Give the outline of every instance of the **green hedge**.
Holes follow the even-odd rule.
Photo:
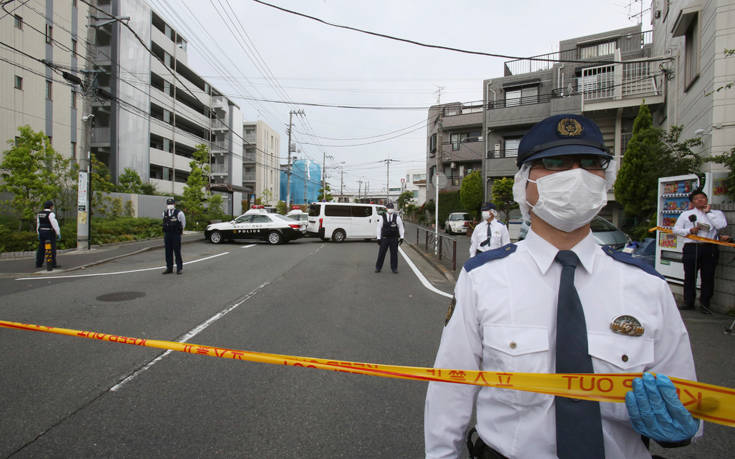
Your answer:
[[[92,245],[100,244],[162,237],[162,224],[160,219],[146,218],[119,217],[115,218],[92,218]],[[0,224],[0,252],[8,252],[36,250],[38,245],[37,235],[35,231],[16,231],[17,223]],[[67,221],[61,225],[62,240],[57,243],[57,249],[76,248],[76,221]]]

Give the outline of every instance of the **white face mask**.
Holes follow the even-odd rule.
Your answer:
[[[175,206],[173,204],[169,204],[168,206],[167,204],[167,209],[172,210],[173,210]]]
[[[566,232],[570,232],[590,222],[607,203],[607,181],[603,178],[580,168],[576,168],[543,176],[535,181],[529,179],[528,181],[537,185],[539,197],[535,206],[531,206],[534,214],[557,229]]]
[[[489,211],[482,211],[481,214],[483,220],[487,220],[490,218],[491,214],[491,212]]]
[[[392,215],[394,211],[394,209],[387,209],[387,211],[388,215]]]

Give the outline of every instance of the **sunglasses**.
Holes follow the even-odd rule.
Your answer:
[[[599,170],[606,170],[610,162],[610,158],[593,155],[587,156],[579,155],[573,156],[562,156],[541,158],[533,161],[533,167],[542,167],[547,170],[554,171],[562,171],[572,169],[575,164],[578,164],[582,169],[594,171]]]

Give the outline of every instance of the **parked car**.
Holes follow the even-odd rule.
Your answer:
[[[627,235],[610,222],[602,217],[596,216],[590,223],[592,234],[598,244],[602,246],[608,246],[616,250],[622,250],[631,240]],[[521,225],[519,240],[524,239],[530,226],[530,222],[524,220]]]
[[[444,224],[444,229],[448,234],[461,233],[463,234],[466,233],[469,227],[472,220],[469,214],[464,212],[453,212],[448,215],[447,219]]]
[[[656,240],[655,238],[645,238],[643,241],[635,243],[636,245],[631,254],[632,257],[639,259],[654,268],[655,264]]]
[[[303,223],[303,233],[306,234],[308,225],[308,214],[300,210],[292,210],[286,214],[286,218],[292,219],[301,223]]]
[[[283,243],[303,237],[306,231],[306,224],[278,214],[246,213],[229,222],[217,223],[208,225],[204,233],[204,238],[215,244],[236,239],[253,239],[265,241],[272,245]]]
[[[385,206],[373,204],[349,203],[315,202],[309,205],[307,234],[326,240],[330,239],[335,242],[342,242],[347,239],[358,239],[373,240],[377,238],[377,225],[380,219],[380,213],[385,211]]]

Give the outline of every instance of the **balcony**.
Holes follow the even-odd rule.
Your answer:
[[[243,155],[243,162],[256,162],[256,153],[254,152],[245,152]]]
[[[227,175],[229,174],[229,170],[226,164],[222,164],[216,163],[211,165],[211,173],[214,175]]]
[[[255,182],[256,180],[256,176],[255,172],[251,173],[244,173],[242,178],[244,186],[245,182]]]
[[[442,111],[443,117],[442,122],[445,129],[477,125],[482,125],[483,115],[484,113],[482,101],[458,105],[451,105],[443,108]]]
[[[228,108],[228,104],[227,99],[223,96],[214,96],[211,98],[212,104],[212,108],[215,110],[226,112]]]
[[[610,64],[584,69],[582,75],[577,82],[577,90],[582,96],[582,112],[588,111],[613,109],[638,106],[645,100],[647,104],[658,104],[664,102],[662,73],[657,70],[657,63],[636,61],[622,64]]]
[[[229,146],[227,142],[212,142],[211,151],[214,154],[226,154],[230,152],[230,150]]]
[[[211,122],[211,129],[212,131],[225,132],[229,131],[229,128],[226,123],[218,119],[212,119]]]

